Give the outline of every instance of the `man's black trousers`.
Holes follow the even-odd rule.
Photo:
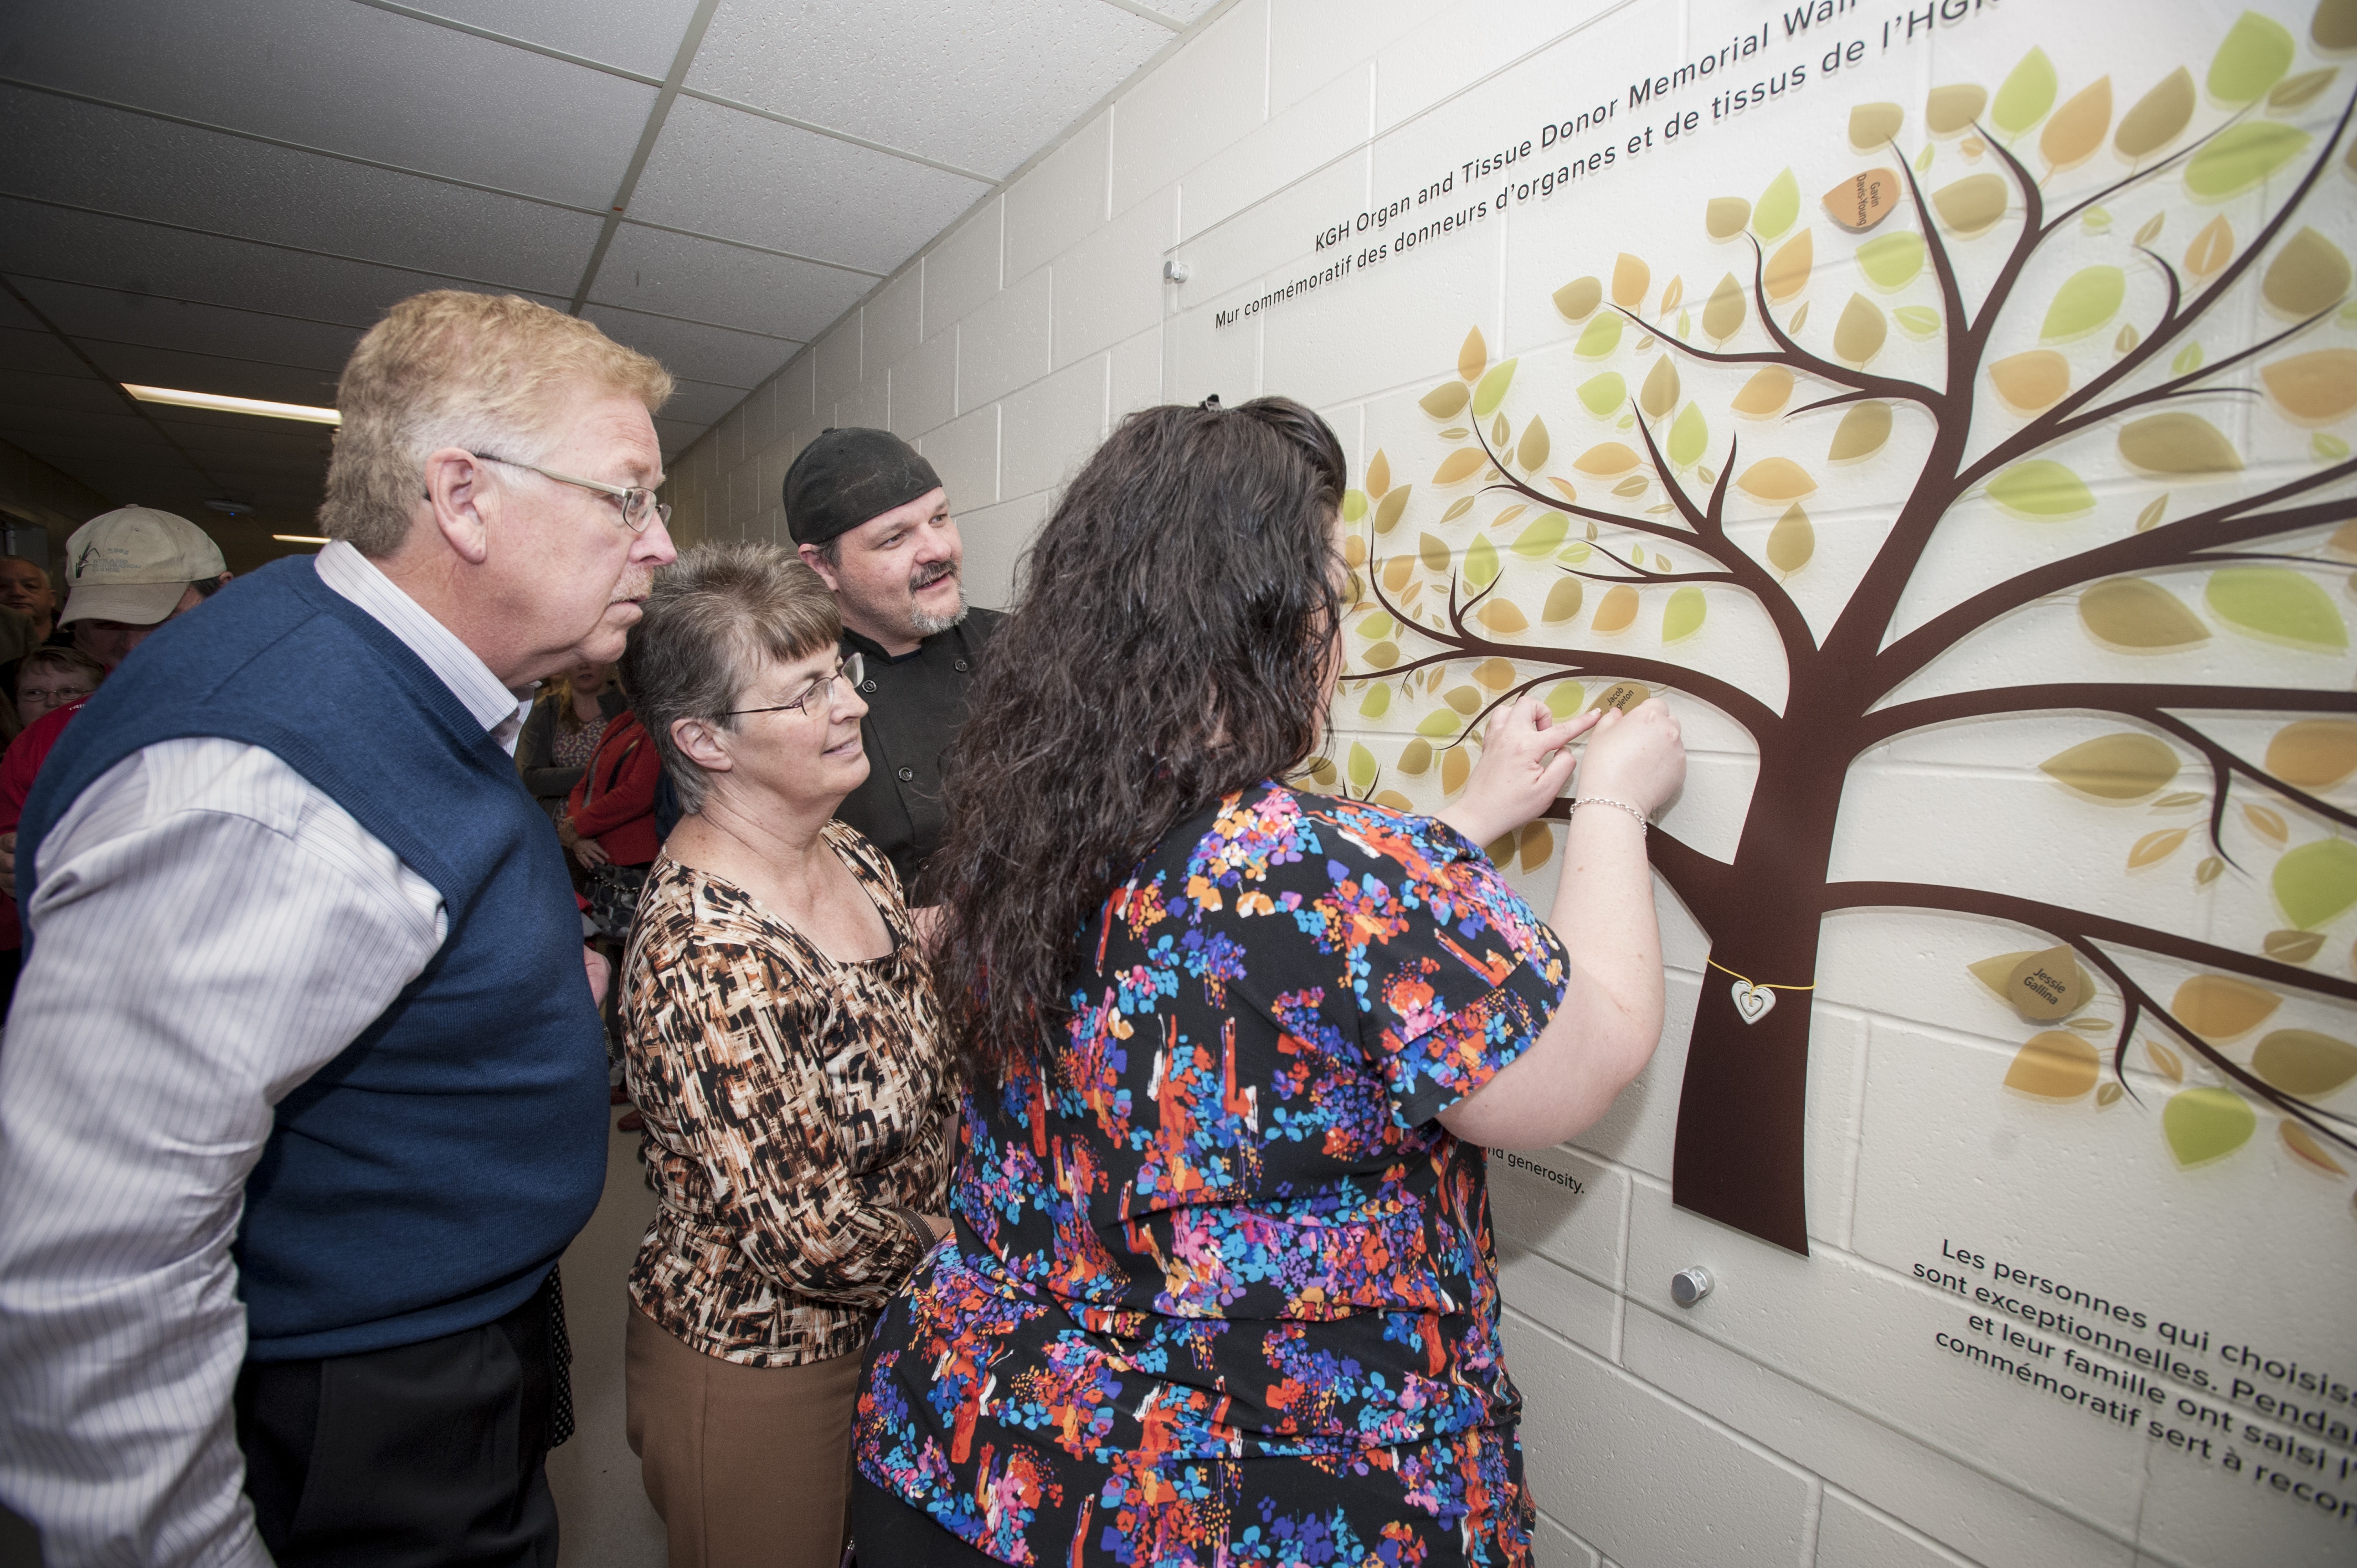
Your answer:
[[[244,1364],[234,1394],[236,1425],[261,1539],[282,1568],[554,1568],[559,1527],[544,1463],[559,1433],[559,1406],[570,1416],[560,1296],[554,1272],[537,1294],[497,1322],[414,1345],[344,1357]]]

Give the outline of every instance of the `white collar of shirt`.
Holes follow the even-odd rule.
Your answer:
[[[537,685],[509,689],[457,636],[433,617],[349,542],[339,539],[321,548],[315,561],[321,581],[375,618],[419,657],[511,756],[525,712]]]

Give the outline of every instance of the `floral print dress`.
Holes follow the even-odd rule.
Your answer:
[[[963,1108],[952,1242],[933,1251],[886,1311],[872,1339],[855,1443],[861,1474],[989,1556],[1014,1564],[1282,1565],[1526,1564],[1532,1527],[1515,1427],[1521,1401],[1502,1364],[1483,1155],[1433,1120],[1528,1048],[1565,993],[1562,947],[1474,845],[1436,820],[1263,784],[1174,829],[1080,934],[1069,1033],[1042,1069],[1015,1069],[1003,1090],[969,1093]]]

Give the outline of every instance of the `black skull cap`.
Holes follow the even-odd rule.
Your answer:
[[[790,534],[797,544],[821,544],[942,487],[933,467],[909,445],[887,430],[855,427],[825,429],[798,454],[783,478],[782,497]]]

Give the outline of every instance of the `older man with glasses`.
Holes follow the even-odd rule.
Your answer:
[[[318,556],[276,563],[221,591],[233,611],[170,622],[110,681],[54,752],[28,803],[17,858],[28,949],[0,1070],[0,1498],[38,1524],[50,1563],[554,1563],[557,1525],[542,1461],[571,1426],[556,1258],[594,1209],[603,1183],[607,1097],[597,961],[586,956],[562,854],[511,765],[522,700],[541,677],[619,655],[659,565],[671,560],[651,415],[672,378],[585,322],[520,299],[441,291],[404,300],[361,341],[344,372]]]

